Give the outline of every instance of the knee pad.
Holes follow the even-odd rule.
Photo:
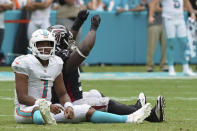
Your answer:
[[[44,123],[44,121],[40,112],[40,110],[36,110],[33,114],[33,122],[34,124],[43,125]]]
[[[89,93],[90,97],[102,97],[101,93],[97,90],[94,89],[89,91],[90,95]]]

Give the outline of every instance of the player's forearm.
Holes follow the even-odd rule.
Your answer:
[[[30,96],[24,95],[26,96],[18,96],[18,100],[20,104],[26,105],[29,106],[33,106],[35,103],[36,99]]]
[[[73,34],[73,39],[76,40],[79,30],[76,31],[71,29],[71,33]]]
[[[148,13],[149,17],[153,17],[155,12],[155,8],[158,3],[156,0],[154,0],[148,4],[149,8],[149,15]]]
[[[188,1],[190,0],[185,0],[184,2],[185,6],[189,12],[193,15],[195,15],[194,12],[194,11],[190,2]]]
[[[90,30],[85,38],[82,42],[82,43],[78,45],[78,48],[83,55],[88,56],[95,43],[96,37],[96,31],[94,30]]]
[[[81,27],[84,22],[87,18],[89,14],[88,10],[81,10],[78,14],[72,26],[71,31],[73,35],[73,39],[76,40],[76,38]]]
[[[66,94],[60,97],[59,96],[59,101],[62,106],[65,106],[63,105],[67,102],[71,102],[70,98],[67,93]]]
[[[73,52],[67,61],[64,65],[64,70],[62,70],[66,73],[70,73],[71,72],[80,66],[80,65],[85,59],[89,54],[94,45],[96,37],[96,32],[95,30],[91,30],[87,35],[83,41],[78,45],[78,49]]]

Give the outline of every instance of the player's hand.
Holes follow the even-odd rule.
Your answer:
[[[152,16],[151,15],[148,19],[148,23],[151,24],[155,21],[155,18]]]
[[[94,15],[91,19],[91,29],[95,30],[96,31],[99,26],[101,19],[99,15]]]
[[[77,18],[84,22],[87,18],[89,14],[89,11],[87,10],[81,10],[78,14]]]
[[[51,104],[50,107],[50,111],[54,114],[58,114],[62,111],[63,111],[65,110],[61,107],[57,105],[53,104]]]
[[[74,117],[74,112],[72,107],[68,106],[64,111],[64,114],[65,118],[69,119],[73,119]]]

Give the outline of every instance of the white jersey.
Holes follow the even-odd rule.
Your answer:
[[[31,20],[36,20],[34,21],[40,20],[49,19],[50,18],[51,4],[50,6],[44,9],[37,9],[31,13]],[[32,1],[39,2],[37,1],[44,2],[48,0],[46,0],[34,0]]]
[[[162,0],[162,10],[163,8],[162,12],[162,16],[166,18],[184,18],[184,8],[183,6],[184,0]]]
[[[43,67],[36,57],[34,55],[30,54],[26,55],[23,55],[16,58],[12,64],[12,70],[13,68],[14,72],[24,74],[28,76],[28,95],[33,97],[36,99],[44,98],[45,99],[49,101],[51,100],[51,88],[53,85],[53,83],[57,76],[61,73],[63,66],[63,62],[61,58],[57,56],[54,56],[50,57],[49,61],[49,65],[47,67]],[[15,91],[15,105],[18,106],[19,106],[19,104],[16,93]]]

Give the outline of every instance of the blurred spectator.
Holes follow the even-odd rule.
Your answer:
[[[13,8],[13,4],[11,0],[0,0],[0,50],[1,52],[1,46],[3,41],[4,33],[4,12],[7,10],[11,10]],[[1,65],[3,61],[4,63],[4,55],[0,52],[0,63]]]
[[[51,8],[53,10],[57,9],[58,5],[58,1],[57,0],[53,0]]]
[[[88,9],[98,11],[104,11],[106,6],[105,5],[102,0],[91,0],[88,4]]]
[[[147,36],[148,34],[147,49],[147,64],[146,62],[147,68],[147,72],[153,72],[154,70],[154,65],[153,58],[155,50],[157,46],[158,42],[160,42],[161,48],[160,68],[161,71],[167,72],[168,70],[167,66],[166,65],[166,49],[165,32],[162,23],[162,18],[161,13],[162,9],[160,3],[158,3],[156,7],[155,5],[154,11],[155,9],[155,16],[154,14],[155,20],[156,21],[148,21],[148,29]],[[147,0],[148,7],[150,6],[150,2],[153,0]]]
[[[28,27],[28,38],[31,38],[31,34],[36,30],[41,28],[43,29],[47,29],[50,25],[50,17],[51,5],[53,1],[54,0],[27,0],[27,4],[26,7],[30,12],[31,10],[31,14],[30,21]]]
[[[116,7],[120,4],[121,0],[103,0],[103,2],[105,5],[106,10],[110,12],[111,11],[116,11]]]
[[[26,6],[26,4],[27,0],[12,0],[14,5],[13,9],[19,10]]]
[[[194,10],[195,14],[197,14],[197,0],[190,0],[190,2]]]
[[[77,15],[80,10],[86,9],[86,5],[85,7],[84,2],[83,0],[62,0],[64,1],[59,1],[60,3],[58,7],[57,8],[57,19],[56,24],[58,24],[63,25],[69,29],[71,29],[71,28],[73,24],[75,19],[76,19]],[[79,31],[77,38],[77,42],[79,42],[81,33],[80,32],[82,31]]]
[[[169,72],[169,75],[172,76],[176,76],[176,73],[174,67],[174,56],[175,46],[174,46],[178,38],[180,49],[181,49],[180,53],[182,61],[183,69],[183,74],[186,75],[190,76],[194,76],[196,75],[189,67],[187,56],[185,53],[186,53],[187,45],[188,41],[187,36],[187,32],[184,17],[184,5],[185,5],[191,14],[192,19],[196,19],[193,9],[189,0],[178,0],[174,1],[170,0],[165,0],[163,1],[162,2],[162,11],[163,23],[165,28],[166,36],[167,42],[166,40],[167,45],[166,50]],[[151,2],[151,8],[149,14],[149,21],[153,21],[152,22],[155,20],[154,15],[155,10],[154,9],[159,2],[160,4],[160,1],[158,0],[153,0],[153,2]]]
[[[121,0],[121,1],[117,7],[117,13],[119,13],[129,11],[135,12],[140,11],[144,11],[145,9],[145,0]]]

